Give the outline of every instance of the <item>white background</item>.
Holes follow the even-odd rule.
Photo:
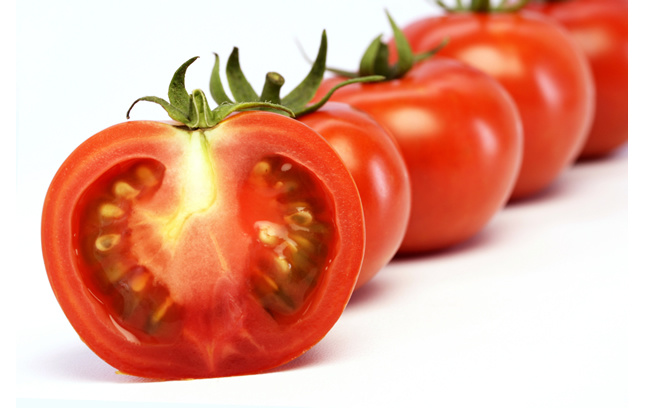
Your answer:
[[[10,278],[3,311],[15,320],[16,352],[15,396],[19,407],[76,406],[68,400],[87,400],[80,406],[103,407],[102,401],[122,401],[121,407],[146,407],[155,402],[210,404],[218,406],[329,407],[333,406],[546,407],[610,407],[637,406],[638,385],[644,385],[643,288],[643,244],[636,242],[643,200],[637,196],[641,186],[631,190],[631,217],[628,213],[628,154],[625,148],[606,160],[579,164],[562,175],[552,188],[534,199],[504,208],[476,239],[444,253],[393,261],[369,284],[355,293],[345,313],[325,339],[302,357],[270,373],[243,377],[162,383],[118,375],[82,343],[65,318],[49,287],[40,252],[40,211],[49,182],[66,156],[87,137],[124,119],[131,101],[146,94],[165,97],[169,80],[177,67],[192,56],[202,56],[187,72],[187,87],[207,89],[214,51],[226,59],[234,45],[240,47],[242,68],[258,91],[268,70],[278,71],[287,78],[286,91],[296,85],[310,69],[295,45],[298,40],[312,57],[317,52],[321,31],[327,28],[330,65],[354,70],[365,47],[378,33],[391,34],[383,11],[386,7],[401,26],[438,10],[423,0],[395,1],[344,0],[308,1],[70,1],[17,1],[16,84],[16,216],[10,217],[16,226],[11,245],[14,262],[2,271]],[[133,112],[134,119],[165,119],[160,107],[142,103]]]

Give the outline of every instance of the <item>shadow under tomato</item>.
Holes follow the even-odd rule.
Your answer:
[[[390,262],[395,263],[417,262],[421,260],[431,260],[440,258],[457,256],[463,253],[483,249],[497,241],[500,232],[495,224],[489,224],[481,231],[474,236],[465,241],[449,247],[437,250],[413,253],[399,254]]]
[[[383,297],[388,290],[387,284],[382,280],[381,280],[376,277],[373,279],[354,291],[346,308],[354,308],[377,301],[377,299]],[[383,270],[378,273],[385,273]]]
[[[118,373],[116,369],[106,363],[97,356],[89,349],[81,344],[77,346],[71,346],[65,349],[59,349],[38,360],[38,364],[33,365],[31,369],[36,370],[38,375],[59,378],[63,377],[73,381],[125,383],[133,383],[158,382],[159,380],[150,379]]]
[[[336,358],[333,351],[328,347],[326,341],[321,341],[315,345],[310,349],[300,356],[285,364],[263,372],[265,374],[296,370],[318,365],[329,362]]]

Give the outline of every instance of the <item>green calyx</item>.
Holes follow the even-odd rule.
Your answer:
[[[293,112],[296,118],[316,110],[326,103],[334,92],[339,88],[353,83],[381,81],[385,77],[377,75],[371,75],[354,78],[343,82],[334,87],[320,100],[316,103],[311,105],[308,104],[315,95],[322,81],[326,71],[327,41],[326,31],[323,32],[317,56],[309,72],[299,85],[283,98],[280,97],[280,92],[285,80],[281,75],[275,72],[268,72],[261,94],[257,94],[247,80],[240,67],[238,49],[234,48],[228,59],[225,70],[229,87],[233,96],[233,100],[229,97],[224,89],[220,75],[220,62],[218,54],[215,54],[215,62],[210,81],[210,94],[219,105],[249,102],[263,102],[272,104],[272,106],[260,109],[274,111],[276,106],[281,106],[284,110]]]
[[[182,123],[192,129],[210,128],[216,125],[230,114],[236,111],[248,110],[271,109],[280,111],[294,118],[294,113],[289,109],[283,106],[267,102],[249,101],[238,103],[221,103],[215,109],[211,110],[204,92],[198,89],[189,94],[185,86],[185,76],[187,68],[199,57],[193,57],[184,63],[175,73],[169,85],[168,94],[169,101],[153,96],[142,97],[133,102],[127,113],[127,118],[130,119],[130,113],[135,104],[141,101],[146,101],[156,103],[166,110],[170,118]]]
[[[529,2],[529,0],[502,0],[496,5],[492,4],[492,0],[467,0],[466,2],[462,0],[456,0],[455,6],[447,6],[443,0],[435,0],[436,3],[445,10],[451,12],[480,12],[484,13],[493,12],[514,12],[519,10],[526,6]]]
[[[390,64],[389,59],[389,48],[382,40],[382,35],[377,36],[370,44],[361,59],[358,73],[332,68],[328,68],[329,71],[345,77],[353,78],[362,77],[368,75],[380,75],[389,80],[397,79],[403,77],[417,63],[434,55],[446,45],[447,41],[443,41],[439,46],[429,51],[419,54],[414,54],[410,45],[404,34],[394,21],[388,12],[386,12],[390,24],[393,31],[393,36],[396,48],[398,59],[394,64]]]

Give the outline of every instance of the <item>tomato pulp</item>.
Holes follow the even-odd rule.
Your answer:
[[[465,62],[485,72],[497,80],[512,96],[519,110],[522,119],[524,136],[523,160],[519,176],[512,194],[513,199],[529,197],[546,188],[574,161],[582,149],[591,127],[594,111],[594,86],[590,67],[583,53],[568,33],[548,18],[531,12],[471,13],[455,12],[444,15],[426,18],[413,23],[402,29],[414,51],[419,52],[431,49],[447,38],[449,42],[438,54]]]
[[[526,8],[538,11],[554,19],[567,28],[586,56],[592,69],[596,92],[596,107],[592,129],[580,154],[580,158],[595,158],[608,154],[628,141],[628,0],[570,0],[568,1],[530,3]]]
[[[361,287],[371,279],[393,258],[401,244],[407,227],[411,210],[411,186],[405,163],[398,145],[391,135],[370,116],[353,108],[349,105],[336,102],[328,102],[323,107],[312,113],[299,117],[300,121],[308,125],[324,137],[337,151],[352,174],[359,191],[364,212],[366,229],[366,245],[364,261],[357,283],[357,288]]]
[[[315,131],[292,119],[266,111],[235,114],[211,129],[196,130],[155,122],[130,122],[110,127],[87,140],[69,156],[52,181],[44,205],[42,224],[42,248],[49,281],[64,312],[84,342],[108,363],[126,374],[165,379],[214,377],[256,373],[288,362],[316,344],[337,321],[353,290],[362,262],[364,247],[364,223],[360,199],[352,177],[334,150]]]
[[[401,78],[382,82],[347,85],[333,93],[331,100],[347,103],[367,113],[394,136],[402,152],[411,181],[412,201],[410,220],[399,253],[409,253],[442,249],[461,242],[478,233],[507,201],[517,177],[522,154],[522,133],[519,114],[511,98],[503,88],[487,75],[460,62],[446,58],[435,57],[417,64]],[[319,98],[344,78],[337,77],[325,80],[315,98]]]

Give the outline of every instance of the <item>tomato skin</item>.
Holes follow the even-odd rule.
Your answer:
[[[579,157],[584,159],[604,156],[627,142],[628,138],[628,0],[571,0],[567,1],[544,3],[530,3],[526,9],[540,12],[554,19],[564,26],[573,36],[574,40],[580,45],[588,60],[592,69],[596,92],[596,106],[594,120],[590,134]]]
[[[522,119],[524,135],[524,153],[520,174],[512,195],[512,199],[526,198],[548,187],[576,158],[583,147],[591,126],[594,112],[594,86],[589,65],[582,52],[567,32],[545,17],[533,12],[511,13],[454,13],[426,18],[412,23],[403,29],[414,51],[419,52],[434,48],[447,37],[449,42],[438,54],[460,60],[478,68],[495,78],[511,95],[518,107]]]
[[[321,108],[298,119],[322,135],[337,151],[350,171],[357,185],[361,197],[366,225],[366,247],[364,261],[356,288],[363,286],[394,257],[404,237],[411,210],[411,187],[406,165],[396,142],[389,133],[369,116],[347,105],[336,102],[329,102]]]
[[[155,122],[129,122],[113,126],[86,140],[65,161],[52,181],[44,203],[41,233],[43,256],[50,284],[66,316],[85,343],[100,357],[123,373],[145,377],[168,379],[215,377],[257,373],[282,364],[304,353],[321,339],[339,318],[354,288],[363,258],[365,228],[360,199],[354,181],[337,154],[318,134],[296,121],[280,115],[266,112],[244,112],[230,117],[212,129],[194,132],[168,124]],[[171,299],[179,304],[182,313],[181,330],[168,340],[150,340],[126,329],[109,305],[99,298],[88,283],[82,246],[77,244],[81,231],[73,225],[85,196],[101,196],[96,190],[97,180],[122,163],[141,159],[157,161],[166,168],[160,188],[151,197],[138,205],[159,224],[150,228],[149,239],[134,243],[143,252],[148,243],[159,240],[172,250],[160,250],[145,263],[154,273],[154,280],[168,286]],[[332,219],[335,230],[328,243],[333,254],[327,260],[305,305],[295,319],[271,317],[250,289],[254,282],[249,276],[261,244],[255,237],[244,232],[253,226],[238,202],[247,185],[244,181],[256,162],[266,154],[281,155],[316,176],[322,187],[311,191],[329,191],[327,198],[333,205],[321,214]],[[185,177],[186,165],[187,139],[200,134],[209,142],[205,151],[211,156],[216,190],[214,203],[185,196],[181,192],[190,184]],[[181,232],[174,233],[171,239],[155,231],[172,232],[163,221],[186,201],[189,205],[204,204],[182,222]],[[167,271],[156,271],[155,265],[168,265]],[[133,237],[139,225],[130,225]]]
[[[499,209],[505,205],[517,176],[521,158],[522,134],[518,112],[512,100],[500,85],[484,74],[455,60],[437,57],[418,64],[401,79],[377,83],[348,85],[336,91],[331,99],[347,103],[369,114],[393,135],[401,148],[410,176],[412,191],[412,206],[409,224],[399,253],[411,253],[438,250],[457,244],[471,237],[482,229]],[[343,78],[326,79],[319,92],[319,97]]]

